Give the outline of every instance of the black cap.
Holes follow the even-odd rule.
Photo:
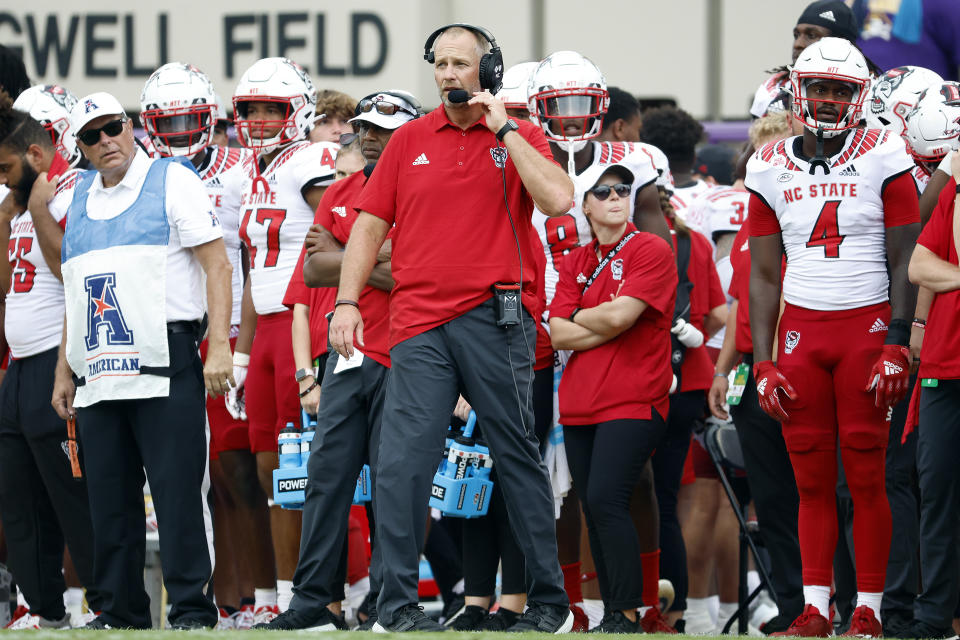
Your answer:
[[[824,27],[828,29],[832,36],[845,39],[851,42],[855,42],[860,34],[855,17],[851,9],[842,0],[819,0],[808,5],[799,18],[797,24],[810,24]]]
[[[703,177],[713,177],[721,185],[730,185],[733,181],[733,172],[736,153],[732,148],[719,144],[709,144],[701,147],[697,150],[695,163],[693,168],[695,173],[699,174]]]

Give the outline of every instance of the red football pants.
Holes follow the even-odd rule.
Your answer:
[[[891,315],[888,303],[850,310],[823,312],[787,305],[780,323],[778,341],[778,367],[797,392],[797,400],[783,402],[790,417],[782,429],[794,470],[800,499],[798,518],[804,584],[829,586],[832,581],[832,562],[838,534],[836,496],[838,443],[847,481],[855,507],[853,528],[858,588],[860,592],[883,592],[891,535],[891,515],[885,491],[885,451],[888,440],[890,412],[874,406],[874,392],[866,392],[870,370],[881,351]]]
[[[292,348],[292,310],[259,316],[250,356],[250,361],[245,387],[246,408],[248,417],[251,449],[254,453],[264,451],[277,451],[277,435],[288,421],[299,426],[301,409],[298,394],[299,390],[295,377],[296,368]]]

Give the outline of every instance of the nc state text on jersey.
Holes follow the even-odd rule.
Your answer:
[[[276,205],[276,191],[271,191],[267,192],[261,191],[256,193],[244,193],[241,197],[241,205]]]
[[[857,198],[857,183],[820,183],[807,185],[807,196],[811,198],[844,197]],[[799,186],[791,189],[785,189],[783,192],[785,200],[788,203],[803,199],[804,195],[804,188]]]

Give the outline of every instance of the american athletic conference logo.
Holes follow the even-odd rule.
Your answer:
[[[87,324],[86,347],[89,352],[100,347],[100,330],[102,326],[107,327],[104,336],[107,345],[133,345],[133,332],[129,330],[120,307],[116,300],[115,287],[116,273],[105,273],[88,276],[84,279],[84,286],[87,293]]]

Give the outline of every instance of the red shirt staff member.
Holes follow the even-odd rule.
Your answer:
[[[880,607],[890,546],[891,514],[884,487],[885,450],[889,435],[890,408],[903,398],[907,385],[909,328],[917,294],[906,278],[908,254],[919,232],[917,194],[902,141],[884,130],[858,128],[869,76],[865,59],[848,41],[828,37],[805,49],[792,69],[794,116],[804,124],[803,135],[767,145],[750,160],[745,184],[751,192],[749,211],[751,259],[750,300],[757,391],[762,409],[784,423],[784,436],[795,473],[800,500],[798,519],[806,607],[784,635],[823,636],[833,632],[827,619],[833,555],[837,537],[835,494],[838,443],[853,501],[858,596],[848,635],[880,635]],[[780,265],[784,251],[788,260],[782,288],[786,305],[779,324],[778,363],[771,360],[781,290]]]
[[[561,265],[561,273],[550,310],[551,335],[554,348],[574,350],[560,383],[559,400],[569,467],[585,513],[592,552],[608,614],[598,629],[604,632],[640,633],[637,608],[643,605],[641,551],[637,532],[629,515],[630,498],[645,465],[665,431],[672,374],[670,365],[670,329],[678,279],[673,252],[668,244],[654,234],[638,232],[629,221],[632,172],[623,165],[591,168],[583,183],[593,185],[585,194],[583,206],[596,240],[569,253]]]
[[[960,154],[953,153],[950,167],[952,178],[941,193],[937,207],[920,235],[909,266],[910,281],[934,292],[934,298],[928,315],[919,368],[921,383],[915,388],[911,414],[918,399],[920,425],[917,442],[917,467],[921,497],[920,536],[920,565],[925,587],[914,603],[914,623],[910,637],[946,637],[951,631],[952,611],[959,595],[955,572],[958,551],[955,545],[958,483],[956,464],[960,430],[960,334],[956,329],[956,320],[960,306],[960,275],[956,241],[960,219],[957,213],[960,172]]]
[[[330,328],[331,344],[344,360],[354,355],[353,337],[363,347],[363,326],[357,301],[388,231],[394,223],[392,268],[395,285],[390,301],[392,371],[385,401],[377,483],[377,541],[384,558],[377,627],[393,631],[438,629],[417,606],[418,554],[423,542],[432,472],[442,447],[449,415],[460,391],[476,411],[489,443],[518,542],[525,555],[530,580],[528,610],[513,629],[523,631],[568,632],[573,623],[557,557],[551,488],[535,441],[529,389],[533,361],[536,266],[530,251],[533,230],[530,219],[534,202],[545,213],[558,215],[569,209],[573,194],[572,182],[552,159],[543,133],[529,123],[508,121],[502,102],[494,98],[502,75],[502,56],[491,34],[482,28],[450,24],[431,34],[425,45],[425,58],[432,63],[443,106],[396,131],[355,207],[360,211],[344,256],[337,306]],[[491,291],[498,282],[521,288],[521,307],[514,288],[495,298]]]

